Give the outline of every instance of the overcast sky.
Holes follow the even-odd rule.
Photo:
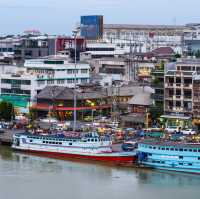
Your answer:
[[[0,34],[17,34],[22,32],[27,29],[39,29],[42,33],[57,34],[71,34],[71,30],[74,28],[76,23],[78,22],[81,15],[99,14],[104,15],[104,19],[105,23],[115,23],[138,24],[183,24],[193,22],[200,22],[200,0],[0,0]]]

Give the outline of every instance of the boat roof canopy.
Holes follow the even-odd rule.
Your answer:
[[[177,119],[188,120],[192,118],[188,116],[187,116],[173,115],[162,115],[161,118],[170,119]]]

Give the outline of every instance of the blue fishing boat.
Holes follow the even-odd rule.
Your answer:
[[[177,142],[155,141],[150,141],[146,140],[139,143],[138,144],[138,159],[139,163],[147,167],[158,169],[182,172],[196,173],[200,173],[200,144],[193,143]]]

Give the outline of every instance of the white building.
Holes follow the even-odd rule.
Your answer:
[[[114,44],[107,42],[99,42],[93,41],[89,43],[87,43],[86,50],[86,51],[81,53],[81,60],[95,59],[104,58],[111,58],[116,57],[120,55],[122,55],[126,52],[122,49],[117,47],[116,44]]]
[[[41,59],[37,59],[29,60],[25,61],[24,68],[25,66],[25,71],[20,71],[20,67],[18,71],[1,73],[0,76],[0,90],[1,98],[5,99],[6,96],[12,99],[12,96],[19,100],[15,97],[25,98],[30,101],[34,100],[34,97],[43,89],[48,85],[57,85],[69,87],[75,87],[75,72],[76,74],[76,83],[78,84],[89,83],[90,79],[90,66],[88,63],[78,62],[75,67],[75,63],[70,63],[68,60],[61,56],[51,56],[53,57],[48,57]]]
[[[184,26],[161,25],[140,25],[114,24],[104,24],[104,40],[112,43],[115,44],[122,49],[124,49],[129,52],[131,48],[134,52],[148,52],[154,50],[155,48],[164,47],[168,46],[173,48],[174,51],[177,52],[181,53],[182,51],[183,37],[185,32],[187,32],[192,28]]]

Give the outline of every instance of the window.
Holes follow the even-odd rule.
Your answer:
[[[192,149],[189,149],[190,152],[192,152]]]
[[[179,151],[183,151],[182,147],[181,149],[180,147]]]
[[[179,156],[179,159],[183,159],[183,156]]]
[[[88,69],[81,69],[81,73],[87,73],[88,71]]]
[[[152,156],[152,154],[150,153],[147,155]]]
[[[166,150],[169,150],[169,148],[166,148]]]
[[[187,149],[184,149],[184,151],[187,151]]]
[[[64,84],[65,82],[65,80],[57,80],[57,84]]]
[[[153,147],[153,149],[156,149],[156,147]]]
[[[174,148],[170,148],[171,151],[174,151]]]
[[[197,149],[193,149],[193,152],[197,152]]]
[[[67,83],[74,83],[76,81],[73,79],[69,79],[68,78]]]
[[[177,147],[176,149],[175,147],[175,151],[178,151]]]
[[[198,157],[198,160],[200,160],[200,157]]]
[[[47,84],[54,84],[54,80],[47,80]]]
[[[69,145],[72,145],[72,143],[69,143]]]
[[[179,163],[179,165],[183,165],[183,163]]]
[[[82,78],[81,81],[81,83],[87,83],[88,81],[88,79],[86,78]]]
[[[72,74],[73,72],[73,70],[72,69],[68,69],[67,72],[68,74]]]
[[[189,166],[192,166],[192,163],[188,163]]]

